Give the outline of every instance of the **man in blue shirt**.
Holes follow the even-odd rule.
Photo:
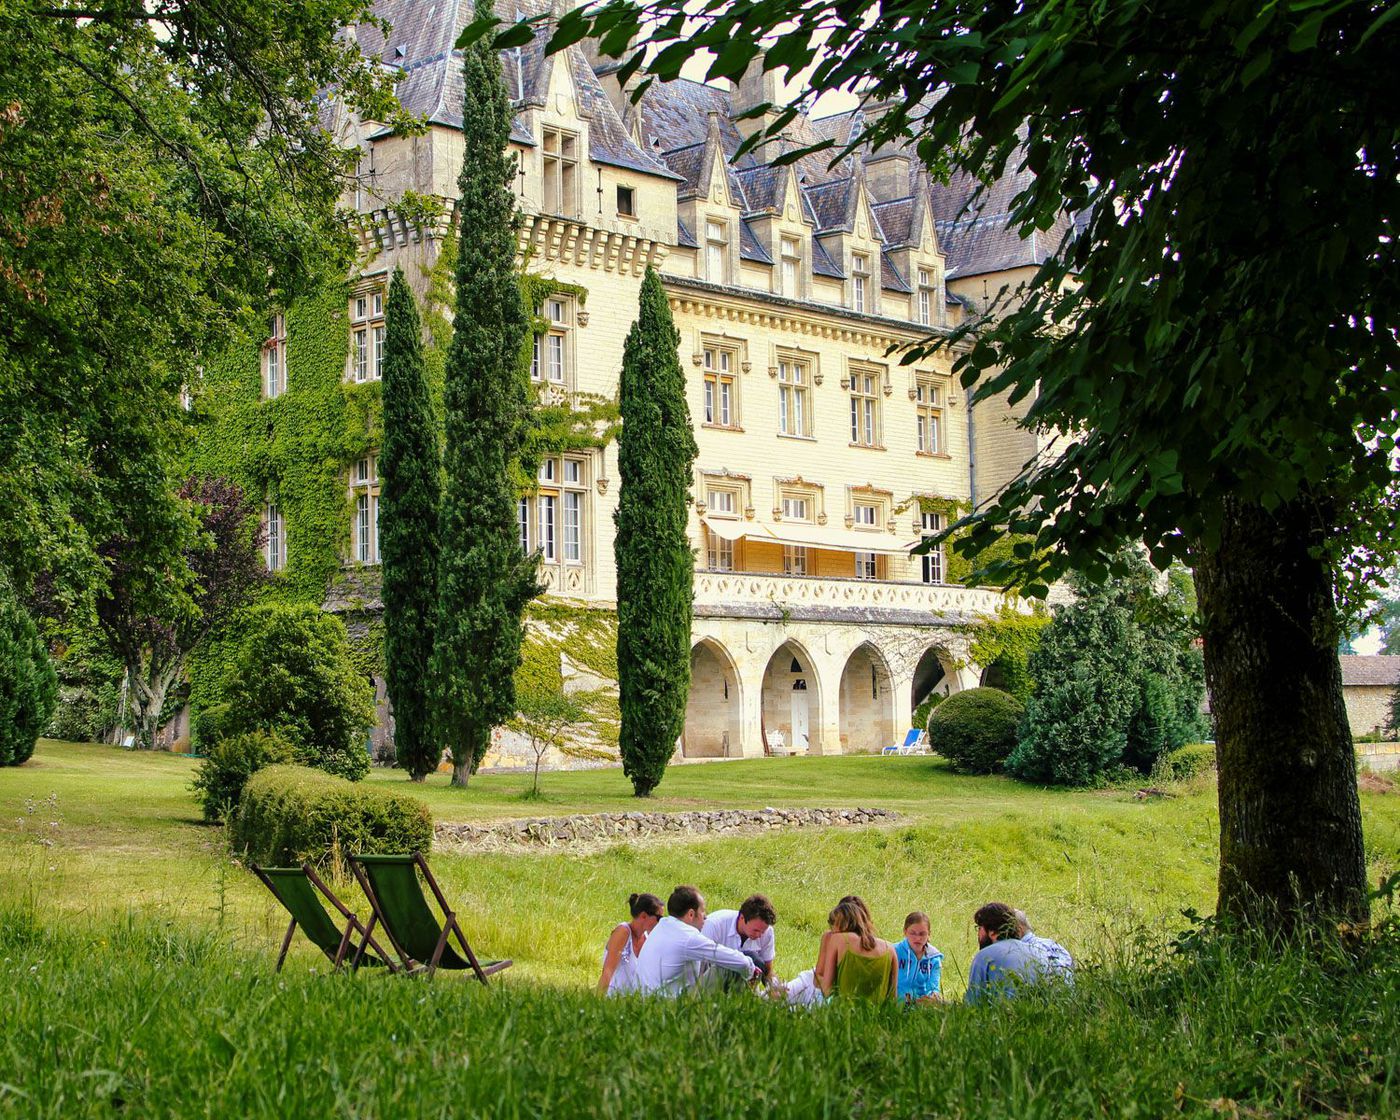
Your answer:
[[[974,915],[980,949],[972,961],[964,1003],[975,1005],[990,1000],[1013,997],[1019,985],[1038,982],[1045,974],[1045,964],[1033,948],[1021,939],[1014,909],[1005,903],[993,902],[982,906]]]
[[[1017,920],[1020,939],[1031,947],[1043,961],[1049,973],[1064,980],[1069,983],[1073,982],[1074,961],[1070,953],[1061,945],[1053,940],[1036,935],[1031,928],[1024,911],[1017,909],[1015,913]]]

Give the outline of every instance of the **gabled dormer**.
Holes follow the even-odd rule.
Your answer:
[[[731,286],[738,284],[742,201],[731,182],[718,110],[710,110],[703,142],[666,154],[667,162],[685,181],[680,188],[678,213],[682,224],[691,231],[696,245],[696,277],[713,283]]]

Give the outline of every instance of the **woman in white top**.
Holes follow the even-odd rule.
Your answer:
[[[628,901],[631,920],[617,925],[609,937],[604,954],[602,972],[596,988],[600,994],[613,995],[633,991],[636,984],[635,969],[636,959],[647,937],[664,913],[662,901],[652,893],[633,893]]]

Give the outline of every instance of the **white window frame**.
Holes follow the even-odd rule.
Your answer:
[[[542,166],[541,188],[542,194],[542,209],[547,213],[576,218],[578,212],[579,168],[579,134],[547,125],[542,128],[541,156]]]
[[[542,333],[534,335],[531,368],[531,380],[537,383],[563,387],[572,384],[572,330],[575,319],[572,300],[565,296],[556,294],[546,297],[539,315],[548,325]]]
[[[351,469],[351,486],[355,502],[355,511],[352,529],[351,552],[355,562],[364,565],[376,565],[380,562],[379,547],[379,527],[378,523],[380,488],[377,472],[377,456],[371,454],[361,457]]]
[[[734,349],[707,342],[702,351],[703,390],[702,413],[705,424],[725,428],[735,428],[739,426],[736,366],[738,365],[738,354]]]
[[[588,475],[585,459],[569,456],[555,456],[542,460],[538,471],[536,492],[520,497],[517,507],[517,525],[522,549],[527,555],[538,552],[543,563],[573,567],[583,566],[587,563]]]
[[[780,240],[780,294],[792,298],[798,298],[801,293],[801,241],[796,238],[784,236]]]
[[[810,549],[806,546],[784,544],[783,549],[783,570],[785,575],[792,576],[807,576],[811,574],[810,565]]]
[[[709,489],[707,493],[706,508],[707,515],[727,519],[737,519],[739,499],[737,494],[733,489]]]
[[[852,310],[863,313],[869,310],[869,295],[871,279],[871,258],[866,253],[853,253],[851,270],[852,286]]]
[[[811,366],[807,362],[787,357],[780,357],[778,378],[779,388],[779,435],[809,438],[812,428],[810,389],[812,378]]]
[[[917,447],[919,454],[938,455],[944,454],[944,433],[943,429],[944,411],[941,385],[932,377],[918,377],[915,391],[916,409]]]
[[[878,503],[863,501],[855,501],[853,505],[853,523],[856,528],[863,529],[879,529],[880,511]]]
[[[283,570],[286,564],[285,518],[278,506],[268,502],[264,507],[264,521],[266,536],[264,551],[265,566],[270,573]]]
[[[854,554],[854,575],[856,579],[867,580],[875,580],[879,578],[878,571],[878,554],[874,552],[858,551]]]
[[[348,377],[357,384],[382,380],[385,333],[384,308],[384,295],[382,289],[367,289],[353,295],[350,302],[351,335]]]
[[[922,583],[940,586],[945,582],[945,571],[943,545],[942,543],[921,557],[921,567]],[[926,540],[935,535],[942,529],[941,515],[934,512],[922,511],[920,517],[921,537]]]
[[[705,245],[706,279],[712,283],[722,284],[727,282],[728,249],[729,236],[726,223],[712,218],[707,218],[705,224]]]
[[[284,394],[287,387],[286,358],[287,345],[285,315],[278,313],[273,315],[269,324],[270,333],[262,348],[263,395],[265,399],[274,399]]]
[[[932,310],[933,286],[932,271],[920,267],[917,271],[917,321],[922,325],[932,325]]]
[[[866,369],[853,369],[850,374],[851,444],[863,447],[880,447],[882,438],[880,408],[881,386],[881,377],[878,372]]]
[[[780,501],[780,505],[783,520],[804,523],[811,523],[813,519],[812,515],[813,501],[810,496],[803,494],[782,494]]]
[[[734,563],[734,542],[720,536],[712,530],[707,530],[707,568],[712,571],[731,572],[735,570]]]

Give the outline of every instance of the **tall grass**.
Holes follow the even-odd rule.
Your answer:
[[[613,1001],[531,985],[480,987],[454,976],[427,982],[377,975],[327,975],[324,963],[275,975],[266,956],[247,957],[211,930],[188,932],[134,920],[83,931],[55,931],[22,905],[0,913],[0,1113],[29,1117],[150,1116],[560,1117],[589,1116],[1015,1117],[1024,1120],[1088,1117],[1394,1115],[1400,1107],[1400,937],[1381,937],[1360,957],[1287,945],[1242,947],[1207,939],[1185,956],[1123,937],[1121,959],[1082,973],[1073,989],[1047,989],[992,1009],[835,1006],[798,1014],[745,995],[705,1002]]]

